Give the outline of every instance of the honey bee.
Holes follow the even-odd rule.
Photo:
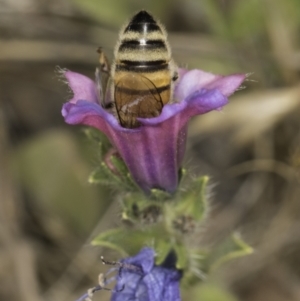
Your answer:
[[[167,40],[167,33],[163,26],[146,11],[142,10],[133,16],[128,23],[123,26],[120,32],[119,39],[116,45],[114,53],[114,60],[110,68],[108,62],[103,52],[99,48],[101,71],[109,74],[110,80],[108,81],[107,92],[111,94],[110,97],[114,102],[110,104],[104,103],[104,107],[112,106],[121,126],[128,128],[137,128],[140,124],[136,118],[149,118],[159,116],[164,105],[168,103],[172,98],[172,94],[174,83],[178,77],[177,67],[172,58],[171,54],[171,50]]]

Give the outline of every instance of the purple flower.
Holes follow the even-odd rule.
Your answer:
[[[101,101],[97,92],[96,83],[83,75],[69,71],[63,72],[74,94],[73,98],[63,106],[62,114],[68,124],[82,124],[94,127],[106,134],[123,159],[136,182],[145,192],[149,192],[153,187],[173,193],[176,189],[178,184],[178,173],[182,163],[185,149],[188,122],[191,117],[222,108],[228,101],[227,97],[233,93],[241,84],[246,76],[242,74],[235,74],[223,77],[199,70],[191,70],[179,69],[179,77],[174,90],[174,102],[165,105],[160,116],[152,118],[138,118],[141,125],[137,128],[129,129],[121,126],[115,116],[107,111],[100,105]]]
[[[112,294],[111,301],[122,301],[126,300],[139,301],[180,301],[179,281],[181,277],[181,273],[174,268],[170,268],[154,265],[154,260],[155,254],[153,249],[149,248],[144,248],[135,256],[127,258],[121,261],[123,265],[117,278],[117,283],[114,291]]]
[[[104,275],[100,274],[102,283],[93,288],[89,289],[87,293],[80,297],[77,301],[91,300],[92,297],[95,292],[101,290],[109,290],[106,285],[116,280],[116,285],[112,292],[111,301],[171,301],[180,301],[180,293],[179,284],[182,274],[181,272],[172,267],[174,264],[172,256],[169,256],[171,260],[166,260],[165,266],[168,263],[171,267],[156,266],[154,263],[155,254],[153,249],[145,247],[135,256],[124,259],[120,262],[110,263],[119,267],[118,268],[114,267],[107,273],[107,275],[118,270],[118,274],[108,279],[101,277]]]

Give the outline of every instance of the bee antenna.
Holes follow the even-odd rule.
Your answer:
[[[108,261],[104,260],[104,257],[102,256],[100,257],[103,264],[106,265],[110,265],[115,266],[116,265],[121,266],[122,264],[122,263],[115,261]]]
[[[124,263],[116,261],[106,261],[102,255],[101,257],[100,257],[103,264],[106,265],[118,266],[120,268],[119,272],[119,274],[121,270],[125,268],[130,270],[143,273],[142,268],[133,264],[125,263]]]

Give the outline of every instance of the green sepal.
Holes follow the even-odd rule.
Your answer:
[[[162,202],[168,200],[170,200],[172,198],[172,194],[171,194],[166,191],[165,191],[158,189],[151,189],[151,192],[150,199],[154,199],[153,200]]]
[[[111,156],[111,162],[114,166],[116,168],[116,172],[119,174],[119,177],[122,183],[126,186],[126,190],[129,191],[139,191],[140,189],[135,182],[132,177],[124,161],[120,158],[116,156]]]
[[[156,265],[161,265],[165,260],[168,255],[171,251],[172,250],[172,246],[169,241],[160,239],[161,240],[158,240],[155,246],[157,256],[156,254],[156,256],[155,261]]]
[[[120,176],[112,172],[103,161],[98,167],[98,168],[94,170],[91,174],[88,179],[88,182],[92,184],[101,184],[110,186],[115,187],[119,187],[119,185],[123,185],[120,187],[124,187],[123,182]]]
[[[97,168],[92,172],[87,181],[92,184],[100,184],[108,186],[115,189],[119,191],[140,191],[140,189],[135,182],[132,177],[125,163],[122,158],[117,155],[113,153],[107,158],[105,160],[105,156],[113,149],[109,141],[105,135],[99,131],[91,128],[85,128],[84,132],[87,138],[93,143],[95,147],[98,151],[98,159],[97,157],[98,164]],[[109,158],[112,169],[108,167],[107,163],[104,161]]]
[[[168,241],[168,235],[161,226],[157,226],[153,227],[149,227],[146,229],[134,229],[118,228],[106,231],[107,232],[102,233],[92,240],[91,244],[95,246],[101,246],[109,248],[117,251],[123,256],[132,255],[137,253],[145,246],[150,246],[155,248],[157,242],[161,240]]]
[[[92,184],[100,184],[104,185],[109,186],[119,191],[130,191],[139,190],[128,171],[126,165],[121,161],[123,160],[113,157],[112,156],[111,160],[115,168],[115,173],[102,161],[99,166],[91,173],[87,181]]]
[[[91,244],[95,246],[100,246],[109,248],[119,252],[122,256],[126,256],[140,252],[141,247],[147,245],[149,238],[152,238],[149,233],[138,230],[133,230],[118,228],[115,229],[109,230],[101,234],[94,238]]]
[[[193,181],[190,185],[186,191],[179,194],[179,200],[175,208],[175,212],[179,215],[183,215],[192,217],[196,221],[202,221],[206,217],[208,209],[207,194],[207,184],[210,177],[204,176],[193,180]]]
[[[181,270],[186,270],[188,266],[188,252],[186,248],[183,244],[174,244],[169,240],[170,241],[160,239],[159,241],[158,239],[155,245],[155,249],[157,254],[155,262],[157,265],[161,265],[166,259],[169,254],[173,252],[176,257],[176,266],[175,264],[176,269]]]
[[[92,145],[96,147],[99,152],[98,155],[98,160],[102,160],[105,153],[112,147],[111,144],[108,139],[103,133],[96,129],[89,127],[87,127],[83,129],[83,131],[86,137],[91,143]]]
[[[254,250],[240,238],[238,234],[234,234],[218,246],[216,246],[212,249],[197,249],[189,248],[182,243],[178,243],[172,246],[172,249],[175,250],[177,258],[176,268],[180,270],[184,270],[184,276],[182,280],[183,286],[188,286],[199,281],[199,279],[204,280],[208,274],[212,272],[219,267],[224,264],[239,257],[250,255]]]
[[[204,269],[204,264],[208,254],[205,250],[196,249],[188,248],[187,259],[187,267],[186,267],[184,272],[184,276],[181,282],[184,288],[185,287],[189,287],[194,284],[199,282],[199,280],[203,280],[206,278],[207,274],[205,270]]]
[[[234,233],[227,239],[222,243],[209,252],[207,258],[206,263],[206,267],[209,272],[213,271],[219,267],[223,264],[231,260],[241,257],[249,255],[253,253],[253,248],[241,239],[240,234]]]
[[[143,193],[129,193],[123,197],[122,206],[123,207],[122,214],[122,219],[134,223],[148,224],[152,221],[147,222],[147,215],[149,215],[148,217],[153,219],[153,223],[157,221],[160,216],[163,209],[163,204],[158,202],[149,200]]]
[[[159,239],[155,245],[155,249],[157,254],[156,260],[156,264],[159,265],[163,263],[168,255],[172,252],[174,252],[176,256],[176,268],[179,270],[183,270],[187,268],[188,264],[188,252],[186,248],[183,244],[174,244],[170,241]]]
[[[118,156],[111,156],[111,162],[114,166],[116,170],[119,174],[125,178],[128,177],[129,171],[125,163],[122,159],[117,157]]]
[[[186,247],[182,244],[177,244],[173,246],[176,254],[177,259],[176,262],[176,268],[179,270],[183,270],[187,268],[188,264],[188,253]]]
[[[186,169],[182,167],[182,168],[179,169],[178,176],[178,182],[181,183],[185,179],[187,174],[187,170]]]

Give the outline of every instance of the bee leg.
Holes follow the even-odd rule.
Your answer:
[[[100,46],[97,50],[97,51],[99,54],[99,62],[101,67],[101,71],[105,73],[109,74],[110,70],[110,65],[108,60],[101,47]]]
[[[172,78],[172,81],[176,81],[177,80],[179,76],[177,71],[175,71]]]

